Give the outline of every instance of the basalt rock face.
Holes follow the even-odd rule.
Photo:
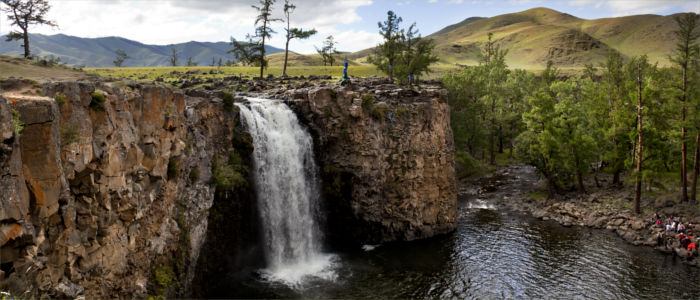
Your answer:
[[[305,88],[287,91],[285,95],[301,120],[309,127],[315,139],[315,147],[323,183],[325,222],[328,228],[326,234],[332,244],[372,243],[419,239],[449,232],[456,228],[456,184],[454,166],[454,148],[446,92],[437,86],[418,91],[380,82],[365,82],[347,87],[334,86]]]
[[[44,83],[35,96],[20,87],[16,92],[0,91],[0,276],[0,285],[17,296],[31,298],[44,296],[101,298],[162,296],[188,296],[200,250],[206,234],[208,210],[214,201],[211,166],[214,156],[226,156],[230,151],[238,112],[224,110],[221,101],[188,96],[169,88],[137,84],[118,86],[93,82]],[[24,124],[20,136],[15,133],[16,123]]]

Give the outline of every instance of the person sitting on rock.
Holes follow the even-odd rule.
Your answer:
[[[696,249],[696,245],[695,242],[691,242],[687,245],[687,249],[689,253],[689,256],[693,255]]]
[[[683,223],[679,223],[677,226],[677,232],[682,234],[683,233],[685,232],[685,227]]]

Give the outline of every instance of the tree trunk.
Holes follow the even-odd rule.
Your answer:
[[[554,198],[554,184],[549,167],[548,160],[549,159],[545,158],[544,159],[545,176],[547,180],[548,192],[548,198],[550,199]]]
[[[495,128],[495,99],[493,96],[491,102],[491,113],[490,144],[489,148],[490,154],[490,164],[493,165],[495,164],[495,133],[496,135]]]
[[[697,183],[698,175],[700,172],[700,160],[699,162],[700,156],[700,133],[696,133],[696,145],[694,157],[693,179],[691,189],[691,200],[697,202],[696,194],[697,188]]]
[[[687,185],[687,144],[686,140],[687,130],[685,126],[686,112],[687,71],[687,67],[683,67],[683,93],[681,101],[682,102],[681,115],[681,120],[682,124],[681,133],[681,179],[682,183],[681,200],[683,202],[688,202]]]
[[[642,96],[641,62],[639,62],[638,69],[637,87],[638,97],[638,139],[637,144],[638,148],[636,157],[637,161],[636,176],[635,192],[634,207],[634,211],[637,215],[641,213],[640,208],[641,195],[642,173],[642,165],[643,145],[642,147],[643,137],[642,133],[643,131],[643,124],[642,119],[643,115]]]
[[[282,76],[285,77],[287,76],[286,71],[288,59],[288,47],[290,40],[288,36],[285,48],[285,56],[284,60],[283,71]]]
[[[503,134],[502,126],[499,126],[499,137],[498,135],[499,143],[499,149],[498,153],[503,154],[504,152]]]
[[[24,57],[28,59],[31,55],[30,50],[28,33],[27,29],[23,29],[23,33],[24,51]]]
[[[263,30],[262,35],[262,43],[260,51],[261,52],[260,65],[261,63],[260,70],[260,80],[264,79],[263,78],[263,76],[265,57],[265,34],[267,31],[267,20],[264,20]]]

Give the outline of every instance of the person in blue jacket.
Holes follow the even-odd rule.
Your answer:
[[[344,61],[344,68],[342,77],[340,81],[341,85],[345,85],[350,83],[350,80],[347,74],[348,66],[348,62],[346,58]]]

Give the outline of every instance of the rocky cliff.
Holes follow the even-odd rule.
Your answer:
[[[210,183],[213,157],[230,153],[237,112],[225,110],[220,100],[190,97],[170,88],[136,84],[122,85],[94,82],[47,83],[42,86],[35,83],[11,80],[2,82],[3,92],[0,98],[0,210],[1,284],[20,297],[52,296],[57,297],[144,297],[150,295],[178,296],[188,292],[201,245],[207,229],[207,212],[214,199],[214,188]]]
[[[348,86],[312,87],[286,91],[285,95],[303,122],[307,124],[314,135],[324,188],[327,234],[332,243],[372,243],[413,240],[450,232],[456,227],[456,188],[454,164],[454,148],[446,92],[437,86],[412,89],[389,84],[381,80],[367,80]]]

